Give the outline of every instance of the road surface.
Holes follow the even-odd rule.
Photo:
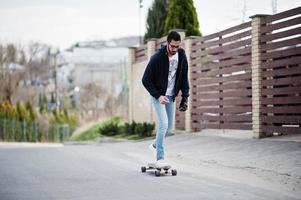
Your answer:
[[[265,199],[281,200],[286,199],[301,199],[295,194],[276,190],[268,185],[264,185],[264,181],[254,178],[249,174],[245,176],[246,181],[237,179],[236,173],[244,173],[240,168],[222,167],[217,167],[215,161],[204,161],[202,167],[197,167],[192,163],[181,161],[184,155],[172,153],[170,162],[179,171],[177,176],[170,175],[157,177],[150,171],[141,174],[140,167],[151,159],[151,153],[146,149],[150,141],[141,142],[99,143],[86,145],[40,146],[33,148],[31,146],[5,145],[0,146],[0,200],[7,200],[83,200],[116,199],[129,200],[137,199],[141,200],[152,199],[179,199],[183,200],[196,199],[254,199],[258,200]],[[182,146],[190,144],[182,141]],[[217,177],[225,175],[222,179]],[[171,139],[176,143],[177,139]],[[182,153],[188,155],[188,151]],[[173,151],[171,144],[170,150]]]

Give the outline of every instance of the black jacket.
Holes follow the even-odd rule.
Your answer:
[[[143,85],[152,96],[157,99],[162,95],[164,96],[166,92],[168,84],[169,62],[167,48],[167,46],[162,46],[151,58],[145,70],[142,80]],[[176,74],[175,93],[173,99],[178,95],[180,89],[182,93],[182,97],[189,97],[188,67],[187,58],[184,50],[180,48],[178,51],[179,59],[178,66]]]

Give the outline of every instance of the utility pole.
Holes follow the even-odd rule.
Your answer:
[[[56,52],[55,57],[55,94],[56,108],[57,110],[59,107],[58,92],[58,88],[57,73],[57,62],[58,52]]]
[[[58,64],[58,56],[60,52],[58,49],[56,50],[55,51],[53,55],[54,69],[54,79],[55,95],[55,108],[58,109],[59,107],[59,103],[58,88],[57,72]]]
[[[143,5],[143,0],[138,0],[139,2],[139,23],[138,21],[139,25],[139,45],[143,44],[142,43],[141,28],[141,12]]]
[[[272,0],[272,14],[276,14],[277,12],[277,0]]]
[[[247,11],[246,4],[246,0],[244,0],[243,3],[242,16],[242,23],[244,23],[246,18],[246,9]]]

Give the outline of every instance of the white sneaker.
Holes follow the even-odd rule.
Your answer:
[[[175,135],[176,134],[172,131],[167,131],[166,136],[166,137]]]
[[[164,161],[164,159],[160,159],[162,160],[158,160],[156,163],[156,166],[160,168],[162,168],[168,166],[169,166],[167,162]]]
[[[153,154],[155,158],[156,158],[157,154],[156,148],[155,148],[153,143],[151,143],[148,147],[149,149]],[[156,159],[155,159],[155,160],[156,160]]]

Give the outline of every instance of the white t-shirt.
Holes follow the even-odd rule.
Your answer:
[[[178,62],[179,58],[178,57],[178,53],[176,53],[176,54],[170,57],[169,58],[169,68],[168,81],[168,85],[166,93],[166,95],[171,96],[175,95],[174,94],[174,89],[176,78],[176,73],[178,66]]]

